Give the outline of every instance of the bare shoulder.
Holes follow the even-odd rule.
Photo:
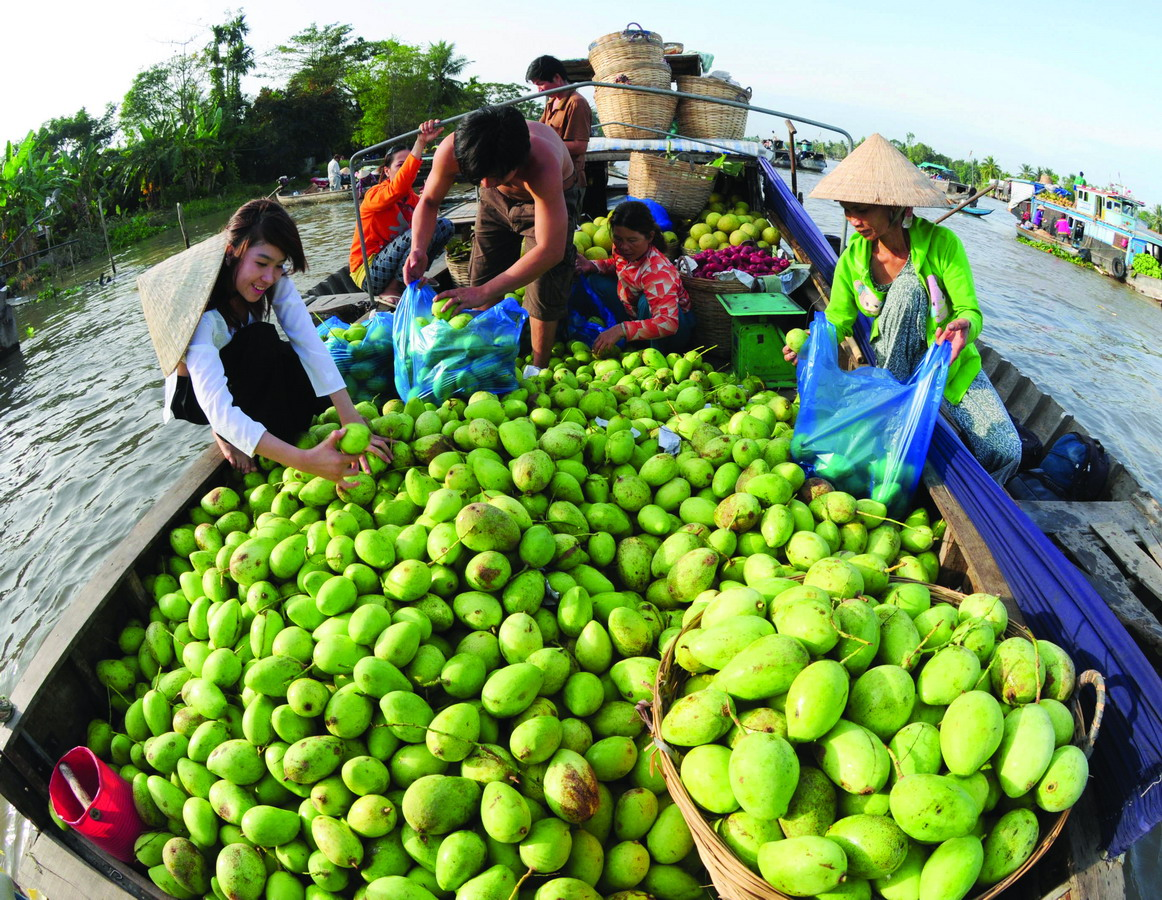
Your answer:
[[[455,154],[455,132],[453,131],[440,142],[433,156],[433,171],[455,173],[459,171],[459,167]]]
[[[530,158],[536,168],[548,168],[559,169],[565,160],[570,160],[569,152],[562,139],[552,127],[539,122],[529,121],[530,145]]]

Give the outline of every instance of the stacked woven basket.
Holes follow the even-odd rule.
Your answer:
[[[747,110],[715,103],[682,97],[677,107],[678,133],[686,137],[725,140],[739,140],[744,138],[747,115]],[[742,103],[748,103],[752,92],[722,79],[706,76],[677,76],[677,89],[681,92]]]
[[[663,41],[658,34],[644,30],[634,22],[624,30],[600,37],[590,45],[589,56],[596,81],[627,84],[664,89],[670,89],[672,77],[670,68],[663,58]],[[599,87],[594,89],[597,112],[605,136],[620,139],[647,139],[659,136],[651,128],[665,133],[671,127],[678,98],[635,91]]]

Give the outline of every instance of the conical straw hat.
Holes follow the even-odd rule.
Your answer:
[[[182,360],[212,291],[225,257],[226,233],[221,232],[155,265],[137,278],[137,285],[147,325],[163,374],[168,376]]]
[[[945,207],[949,206],[946,194],[933,185],[932,181],[885,138],[877,133],[870,136],[823,178],[810,194],[810,198],[825,199],[854,203],[902,207]]]

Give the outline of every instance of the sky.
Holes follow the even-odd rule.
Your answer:
[[[953,159],[994,157],[1004,170],[1046,166],[1061,175],[1083,171],[1090,184],[1121,183],[1150,206],[1162,202],[1162,118],[1158,113],[1162,66],[1157,40],[1162,27],[1162,4],[1113,0],[1100,4],[1070,0],[1050,3],[985,0],[955,4],[853,0],[821,0],[793,6],[757,0],[723,4],[649,0],[627,4],[625,13],[605,12],[606,4],[529,3],[525,0],[440,0],[425,16],[419,3],[397,18],[404,4],[373,2],[331,7],[302,0],[252,0],[232,7],[216,0],[106,0],[100,3],[73,3],[47,20],[36,3],[9,3],[4,15],[6,88],[0,100],[0,140],[17,140],[52,117],[71,115],[83,107],[98,115],[108,102],[119,102],[137,73],[185,48],[192,51],[208,44],[210,25],[227,21],[240,8],[250,26],[249,42],[260,57],[311,24],[345,23],[368,40],[392,38],[419,45],[446,39],[473,62],[465,72],[486,81],[521,82],[528,60],[544,52],[568,59],[586,55],[590,40],[625,27],[627,15],[664,39],[715,55],[714,65],[754,91],[752,103],[777,112],[837,125],[858,138],[874,132],[903,141],[908,133]],[[782,118],[750,114],[748,134],[785,134]],[[811,126],[799,126],[799,138],[832,139],[833,135]],[[243,86],[252,95],[266,82],[250,77]]]

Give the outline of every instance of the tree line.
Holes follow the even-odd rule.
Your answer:
[[[427,118],[445,118],[486,103],[510,100],[528,91],[522,84],[485,82],[465,73],[471,62],[444,40],[421,47],[395,40],[365,40],[346,24],[311,25],[260,58],[251,45],[244,13],[210,29],[206,44],[192,42],[136,75],[121,101],[95,114],[83,108],[71,115],[51,119],[18,141],[8,141],[0,164],[0,265],[33,254],[29,259],[0,269],[7,276],[36,266],[35,253],[45,246],[44,227],[50,224],[54,243],[79,234],[96,252],[100,212],[121,218],[112,240],[125,246],[142,237],[142,214],[256,185],[274,186],[277,177],[317,174],[334,152],[343,156],[411,129]],[[274,83],[250,97],[242,91],[242,79],[253,72]],[[535,104],[525,104],[524,115],[539,115]]]

